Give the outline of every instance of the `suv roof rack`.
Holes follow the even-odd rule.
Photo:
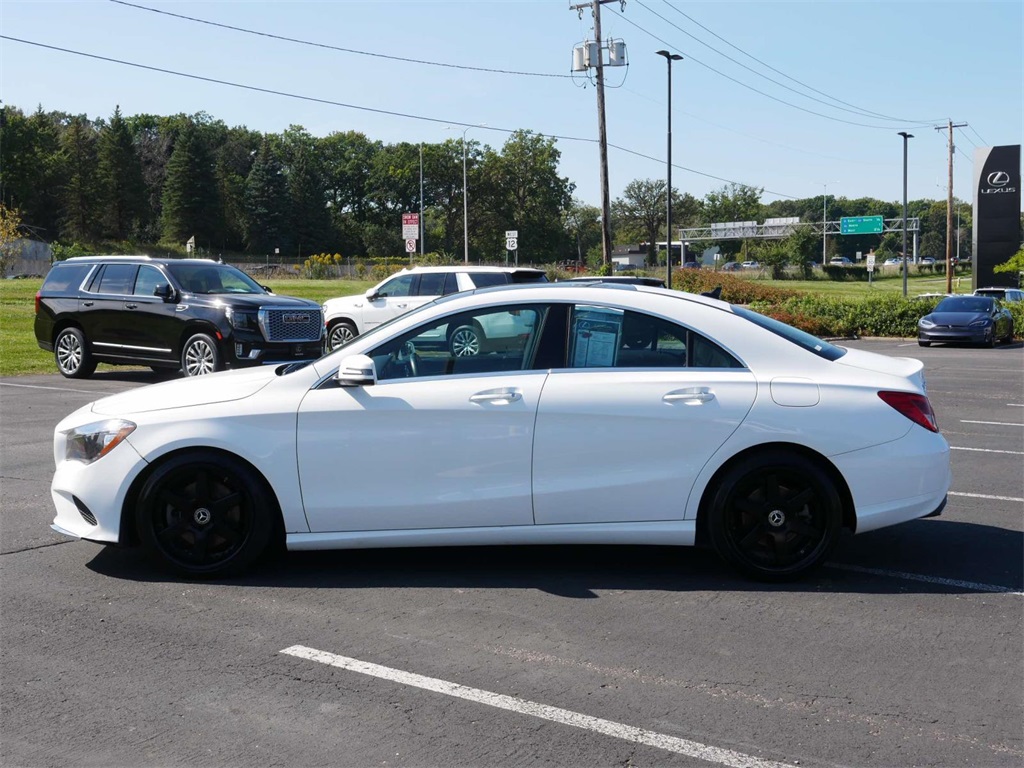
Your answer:
[[[98,260],[151,260],[152,257],[145,255],[96,255],[92,256],[83,256],[71,257],[65,260],[69,262],[93,261]]]

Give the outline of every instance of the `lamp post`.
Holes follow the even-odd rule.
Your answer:
[[[667,154],[666,231],[667,235],[666,254],[666,284],[668,288],[672,288],[671,275],[672,267],[671,263],[672,251],[672,139],[671,120],[672,92],[672,62],[682,60],[682,55],[673,54],[666,50],[658,50],[656,54],[665,57],[667,64],[667,92],[668,96],[667,103]]]
[[[464,259],[465,263],[469,264],[468,227],[468,196],[467,173],[467,153],[466,134],[471,128],[478,127],[485,127],[486,124],[478,124],[465,127],[462,131],[463,169],[463,196],[464,218]],[[446,126],[446,129],[451,129],[451,126]]]
[[[822,183],[824,188],[823,197],[823,224],[822,267],[826,266],[828,262],[827,255],[827,186],[829,182]],[[839,182],[830,182],[834,184]]]
[[[907,163],[908,153],[908,140],[914,136],[906,132],[900,132],[897,134],[903,137],[903,206],[902,229],[902,285],[903,297],[907,296],[908,289],[907,280],[908,282],[907,243],[907,220],[908,216],[907,183],[908,167]]]

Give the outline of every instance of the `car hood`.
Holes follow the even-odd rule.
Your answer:
[[[988,319],[989,315],[987,313],[969,312],[935,312],[926,316],[930,321],[938,325],[955,326],[966,326],[975,321]]]
[[[276,377],[275,367],[267,366],[219,373],[146,386],[98,400],[92,404],[93,413],[106,416],[125,416],[129,414],[220,403],[238,400],[251,396],[262,389]]]
[[[319,309],[319,305],[315,301],[289,296],[273,294],[212,294],[208,295],[197,295],[196,298],[211,300],[215,303],[238,308],[247,308],[258,309],[264,306],[276,308],[286,308]]]
[[[846,348],[846,354],[834,361],[838,364],[869,371],[905,378],[924,389],[923,363],[919,360],[913,358],[899,357],[892,357],[862,350]]]
[[[365,294],[356,294],[347,296],[332,298],[325,301],[323,307],[328,310],[333,308],[350,307],[356,307],[364,305],[367,300]]]

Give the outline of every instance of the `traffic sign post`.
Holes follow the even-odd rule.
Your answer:
[[[419,213],[406,213],[402,215],[402,235],[403,239],[417,241],[419,238]]]
[[[506,251],[511,251],[515,253],[515,265],[518,266],[518,230],[505,230],[505,243]],[[507,262],[507,256],[506,258],[506,264]]]
[[[840,234],[845,235],[880,234],[884,231],[884,221],[883,216],[843,217],[840,220]]]
[[[415,252],[417,248],[417,240],[414,238],[407,238],[405,241],[405,251],[411,254]]]

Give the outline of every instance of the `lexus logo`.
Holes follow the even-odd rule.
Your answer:
[[[1008,173],[1004,171],[998,171],[989,174],[987,178],[988,184],[995,186],[1004,186],[1009,183],[1010,177]]]

